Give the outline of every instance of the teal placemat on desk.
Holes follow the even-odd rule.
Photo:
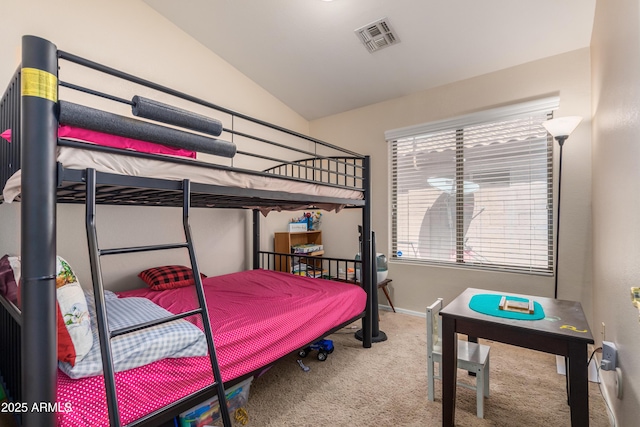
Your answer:
[[[503,295],[487,294],[480,294],[472,296],[468,306],[473,310],[485,314],[499,317],[522,320],[539,320],[545,317],[544,311],[542,307],[539,303],[534,301],[534,312],[530,314],[504,310],[499,310],[500,301]],[[520,301],[528,301],[527,299],[506,295],[507,300]]]

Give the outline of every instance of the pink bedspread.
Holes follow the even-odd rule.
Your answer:
[[[264,270],[250,270],[243,272],[208,278],[203,281],[215,344],[223,381],[228,381],[258,369],[299,348],[364,311],[366,300],[366,293],[355,285]],[[121,418],[124,423],[130,422],[211,383],[212,379],[208,357],[168,359],[128,371],[116,374],[116,380]],[[73,381],[59,371],[58,386],[58,403],[64,407],[66,401],[70,412],[59,412],[59,423],[62,427],[81,426],[107,426],[108,421],[102,376]],[[198,307],[194,286],[181,288],[161,291],[142,289],[119,293],[120,297],[137,296],[145,297],[175,314]],[[187,319],[202,327],[199,315]]]

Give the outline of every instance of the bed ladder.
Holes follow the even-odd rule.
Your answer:
[[[203,394],[214,389],[217,396],[224,427],[232,427],[226,402],[224,387],[222,382],[207,308],[201,278],[196,260],[189,222],[190,196],[190,181],[185,179],[182,184],[183,200],[183,225],[186,241],[182,243],[122,248],[110,249],[98,249],[96,222],[96,196],[97,174],[95,169],[88,168],[86,172],[86,226],[94,293],[96,302],[96,312],[109,417],[110,427],[121,427],[121,422],[118,408],[111,345],[111,339],[124,334],[194,315],[200,315],[202,319],[209,352],[210,360],[215,381],[210,386],[171,404],[169,408],[184,404],[185,400],[197,394]],[[104,255],[112,255],[172,249],[187,247],[194,276],[199,308],[172,316],[112,331],[109,331],[106,313],[100,257]],[[128,426],[139,426],[149,422],[155,416],[168,409],[164,407],[127,425]]]

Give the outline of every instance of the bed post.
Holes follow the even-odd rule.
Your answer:
[[[35,36],[23,36],[22,42],[21,87],[21,145],[22,190],[21,203],[21,243],[22,277],[21,292],[23,316],[22,337],[22,369],[23,401],[29,406],[23,416],[23,425],[48,427],[55,424],[55,411],[38,412],[32,410],[34,404],[46,403],[51,404],[56,402],[57,348],[56,320],[56,288],[55,284],[56,262],[56,165],[57,123],[56,110],[58,86],[57,47],[51,43]]]
[[[261,242],[260,235],[260,211],[257,209],[253,209],[252,213],[253,215],[253,247],[252,252],[253,256],[252,267],[254,269],[260,268],[260,262],[259,255]]]
[[[363,347],[370,348],[372,344],[372,298],[371,263],[371,210],[370,171],[369,167],[370,163],[370,156],[365,156],[363,160],[363,174],[362,181],[365,204],[362,210],[362,251],[361,255],[362,263],[361,267],[362,283],[367,296],[365,315],[362,320],[362,329],[355,333],[355,337],[363,342]]]
[[[371,273],[372,293],[371,298],[372,304],[372,343],[386,341],[387,337],[385,333],[379,329],[379,318],[378,295],[377,266],[376,236],[374,231],[372,231],[371,250],[371,262],[370,269]]]

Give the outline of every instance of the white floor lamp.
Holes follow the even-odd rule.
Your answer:
[[[560,217],[561,195],[562,164],[563,146],[565,141],[578,125],[581,121],[583,117],[575,116],[568,116],[549,120],[542,123],[546,130],[558,141],[560,149],[559,160],[558,185],[557,219],[556,232],[555,270],[555,277],[554,298],[558,298],[558,265],[559,243]]]

